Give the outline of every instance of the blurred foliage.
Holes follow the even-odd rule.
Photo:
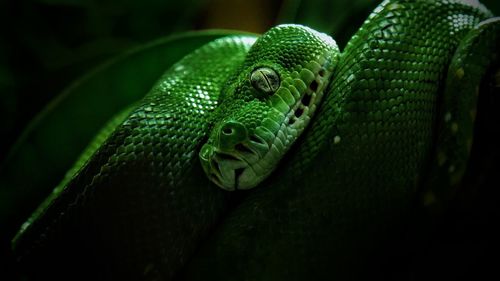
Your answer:
[[[50,190],[54,183],[93,134],[106,119],[128,103],[144,94],[162,70],[182,55],[209,39],[223,34],[217,33],[159,41],[137,48],[150,40],[185,31],[212,28],[226,28],[261,33],[277,23],[301,23],[332,35],[342,48],[377,4],[382,1],[366,0],[276,0],[272,1],[222,0],[186,0],[182,1],[148,0],[105,0],[13,0],[0,2],[0,125],[3,129],[0,144],[0,163],[4,160],[8,151],[38,112],[49,105],[30,125],[18,145],[11,170],[3,171],[9,176],[2,179],[0,187],[0,251],[7,247],[9,238],[25,217]],[[482,0],[495,14],[500,15],[500,0]],[[7,268],[12,264],[11,259],[5,262],[3,253],[0,257],[0,263]],[[26,179],[22,184],[10,182],[13,178]],[[71,84],[58,99],[54,97]],[[49,160],[51,153],[59,155]],[[45,163],[46,169],[36,169]],[[119,84],[120,79],[128,83]],[[159,62],[158,57],[166,58]],[[102,65],[90,73],[98,65]]]
[[[0,110],[3,130],[7,132],[0,149],[0,155],[4,155],[6,149],[20,133],[22,129],[33,116],[72,80],[105,59],[146,41],[178,31],[195,29],[196,25],[196,12],[207,2],[202,0],[168,1],[150,0],[132,1],[51,0],[34,0],[2,2],[2,46],[0,50],[0,87],[1,97]]]

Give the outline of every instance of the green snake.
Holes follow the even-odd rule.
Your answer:
[[[69,275],[84,279],[117,278],[163,280],[304,280],[351,276],[365,256],[373,256],[410,211],[418,192],[425,193],[428,205],[454,191],[465,173],[472,144],[478,94],[486,87],[499,87],[498,68],[500,21],[477,1],[453,0],[386,0],[377,7],[341,52],[331,37],[301,25],[282,25],[274,27],[261,36],[231,36],[215,40],[189,54],[167,70],[142,101],[127,108],[107,124],[52,194],[23,226],[13,242],[15,253],[32,276],[49,276],[63,279]]]

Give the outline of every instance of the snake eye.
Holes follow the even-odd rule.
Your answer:
[[[276,71],[268,67],[261,67],[256,69],[251,73],[250,80],[252,85],[255,89],[261,93],[270,94],[274,93],[279,87],[280,83],[280,77]]]

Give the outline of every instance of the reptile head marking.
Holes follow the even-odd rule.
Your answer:
[[[300,25],[281,25],[271,29],[258,39],[251,48],[245,60],[238,70],[227,82],[220,95],[219,105],[210,118],[211,131],[208,139],[201,149],[199,154],[202,165],[206,174],[216,184],[225,190],[246,189],[253,188],[270,175],[285,154],[305,129],[319,105],[337,61],[339,52],[338,47],[331,37]]]

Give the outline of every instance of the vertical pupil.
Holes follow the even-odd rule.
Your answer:
[[[250,78],[252,86],[257,90],[261,92],[269,94],[275,92],[279,87],[280,82],[278,74],[272,69],[265,67],[255,69],[252,73]]]
[[[272,87],[271,86],[268,78],[266,72],[259,70],[260,75],[258,76],[261,76],[261,85],[264,91],[266,92],[270,92],[272,91]]]

